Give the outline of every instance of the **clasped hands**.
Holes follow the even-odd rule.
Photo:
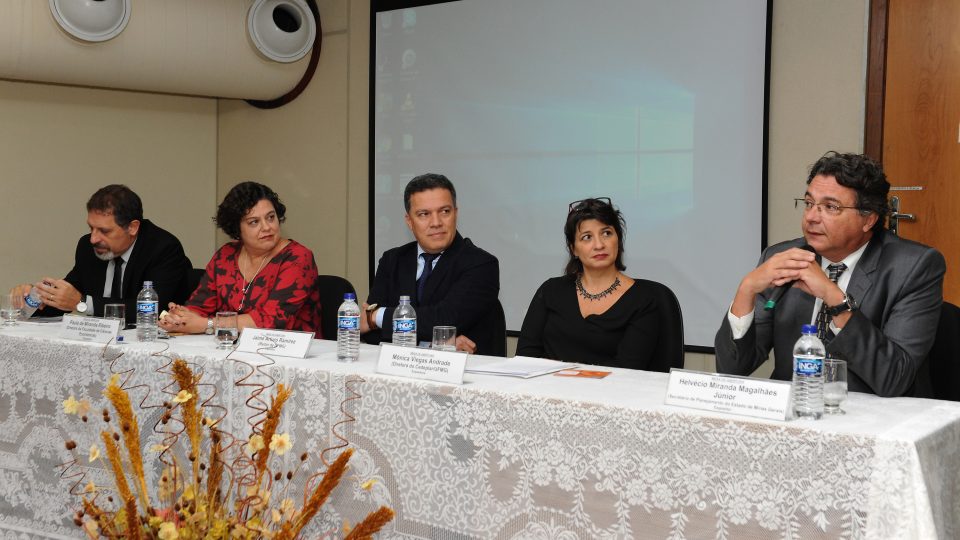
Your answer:
[[[207,318],[195,312],[173,302],[169,302],[166,315],[158,321],[158,325],[165,330],[169,332],[202,333],[206,330],[207,324]]]
[[[742,317],[753,310],[756,295],[770,287],[776,287],[793,282],[793,286],[813,296],[822,299],[827,306],[837,305],[843,301],[844,294],[837,284],[830,280],[816,260],[816,254],[800,248],[792,248],[772,256],[744,277],[739,287],[731,310],[735,316]],[[835,319],[839,326],[846,320]]]

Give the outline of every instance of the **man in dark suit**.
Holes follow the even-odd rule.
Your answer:
[[[34,286],[38,288],[42,304],[36,315],[48,316],[77,311],[102,316],[105,303],[124,303],[127,322],[136,322],[136,298],[145,281],[151,280],[159,296],[159,305],[163,306],[170,302],[182,303],[188,294],[187,281],[191,265],[179,241],[176,237],[143,218],[142,204],[138,195],[124,185],[110,185],[96,191],[87,203],[88,216],[87,223],[91,232],[80,239],[75,252],[75,265],[63,280],[45,277],[39,283],[19,285],[13,292],[23,296]]]
[[[759,265],[743,279],[715,340],[717,372],[744,375],[752,373],[774,349],[775,365],[772,378],[788,381],[792,375],[792,349],[802,326],[819,320],[828,354],[848,361],[849,390],[888,396],[911,395],[921,397],[932,395],[926,358],[933,342],[940,312],[945,261],[937,250],[896,236],[884,230],[889,185],[880,165],[863,155],[828,153],[811,168],[804,199],[797,199],[798,208],[803,208],[802,226],[804,237],[772,246],[763,252]],[[770,311],[763,308],[776,287],[793,284]],[[807,243],[816,253],[801,248]]]
[[[473,353],[488,354],[497,350],[496,342],[505,338],[497,334],[495,320],[498,312],[499,274],[498,260],[459,234],[456,223],[457,209],[455,188],[444,175],[426,173],[411,180],[404,190],[405,221],[417,240],[385,252],[379,262],[370,294],[364,308],[373,303],[381,306],[360,319],[365,342],[374,343],[392,340],[392,316],[401,295],[409,295],[417,314],[418,342],[431,342],[433,327],[439,325],[457,326],[457,349]]]

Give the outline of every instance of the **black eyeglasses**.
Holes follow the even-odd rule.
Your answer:
[[[603,205],[612,206],[612,200],[608,197],[598,197],[596,198],[589,198],[576,201],[569,203],[568,210],[568,214],[581,209],[592,204],[598,203]]]

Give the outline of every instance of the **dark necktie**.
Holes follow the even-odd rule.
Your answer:
[[[421,256],[424,261],[424,266],[420,276],[417,281],[417,299],[418,305],[422,300],[423,293],[425,286],[425,284],[432,272],[433,266],[433,261],[441,254],[422,253]]]
[[[113,258],[113,274],[110,298],[117,299],[122,298],[122,268],[125,261],[120,257]]]
[[[817,315],[816,322],[818,330],[818,337],[826,343],[829,329],[829,323],[831,319],[826,312],[827,307],[826,302],[822,302],[820,310]],[[827,267],[828,277],[832,282],[837,283],[839,278],[847,268],[845,264],[840,263],[838,264],[832,264]]]

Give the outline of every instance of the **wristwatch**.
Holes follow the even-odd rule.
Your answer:
[[[88,307],[86,303],[82,301],[77,304],[76,303],[75,309],[77,313],[82,314],[86,314]]]
[[[214,322],[213,318],[208,318],[207,321],[207,325],[205,330],[205,334],[208,335],[213,335],[214,331]]]
[[[840,314],[846,311],[855,311],[859,307],[855,300],[851,295],[844,293],[843,301],[839,305],[825,307],[825,313],[831,317],[835,317]]]

